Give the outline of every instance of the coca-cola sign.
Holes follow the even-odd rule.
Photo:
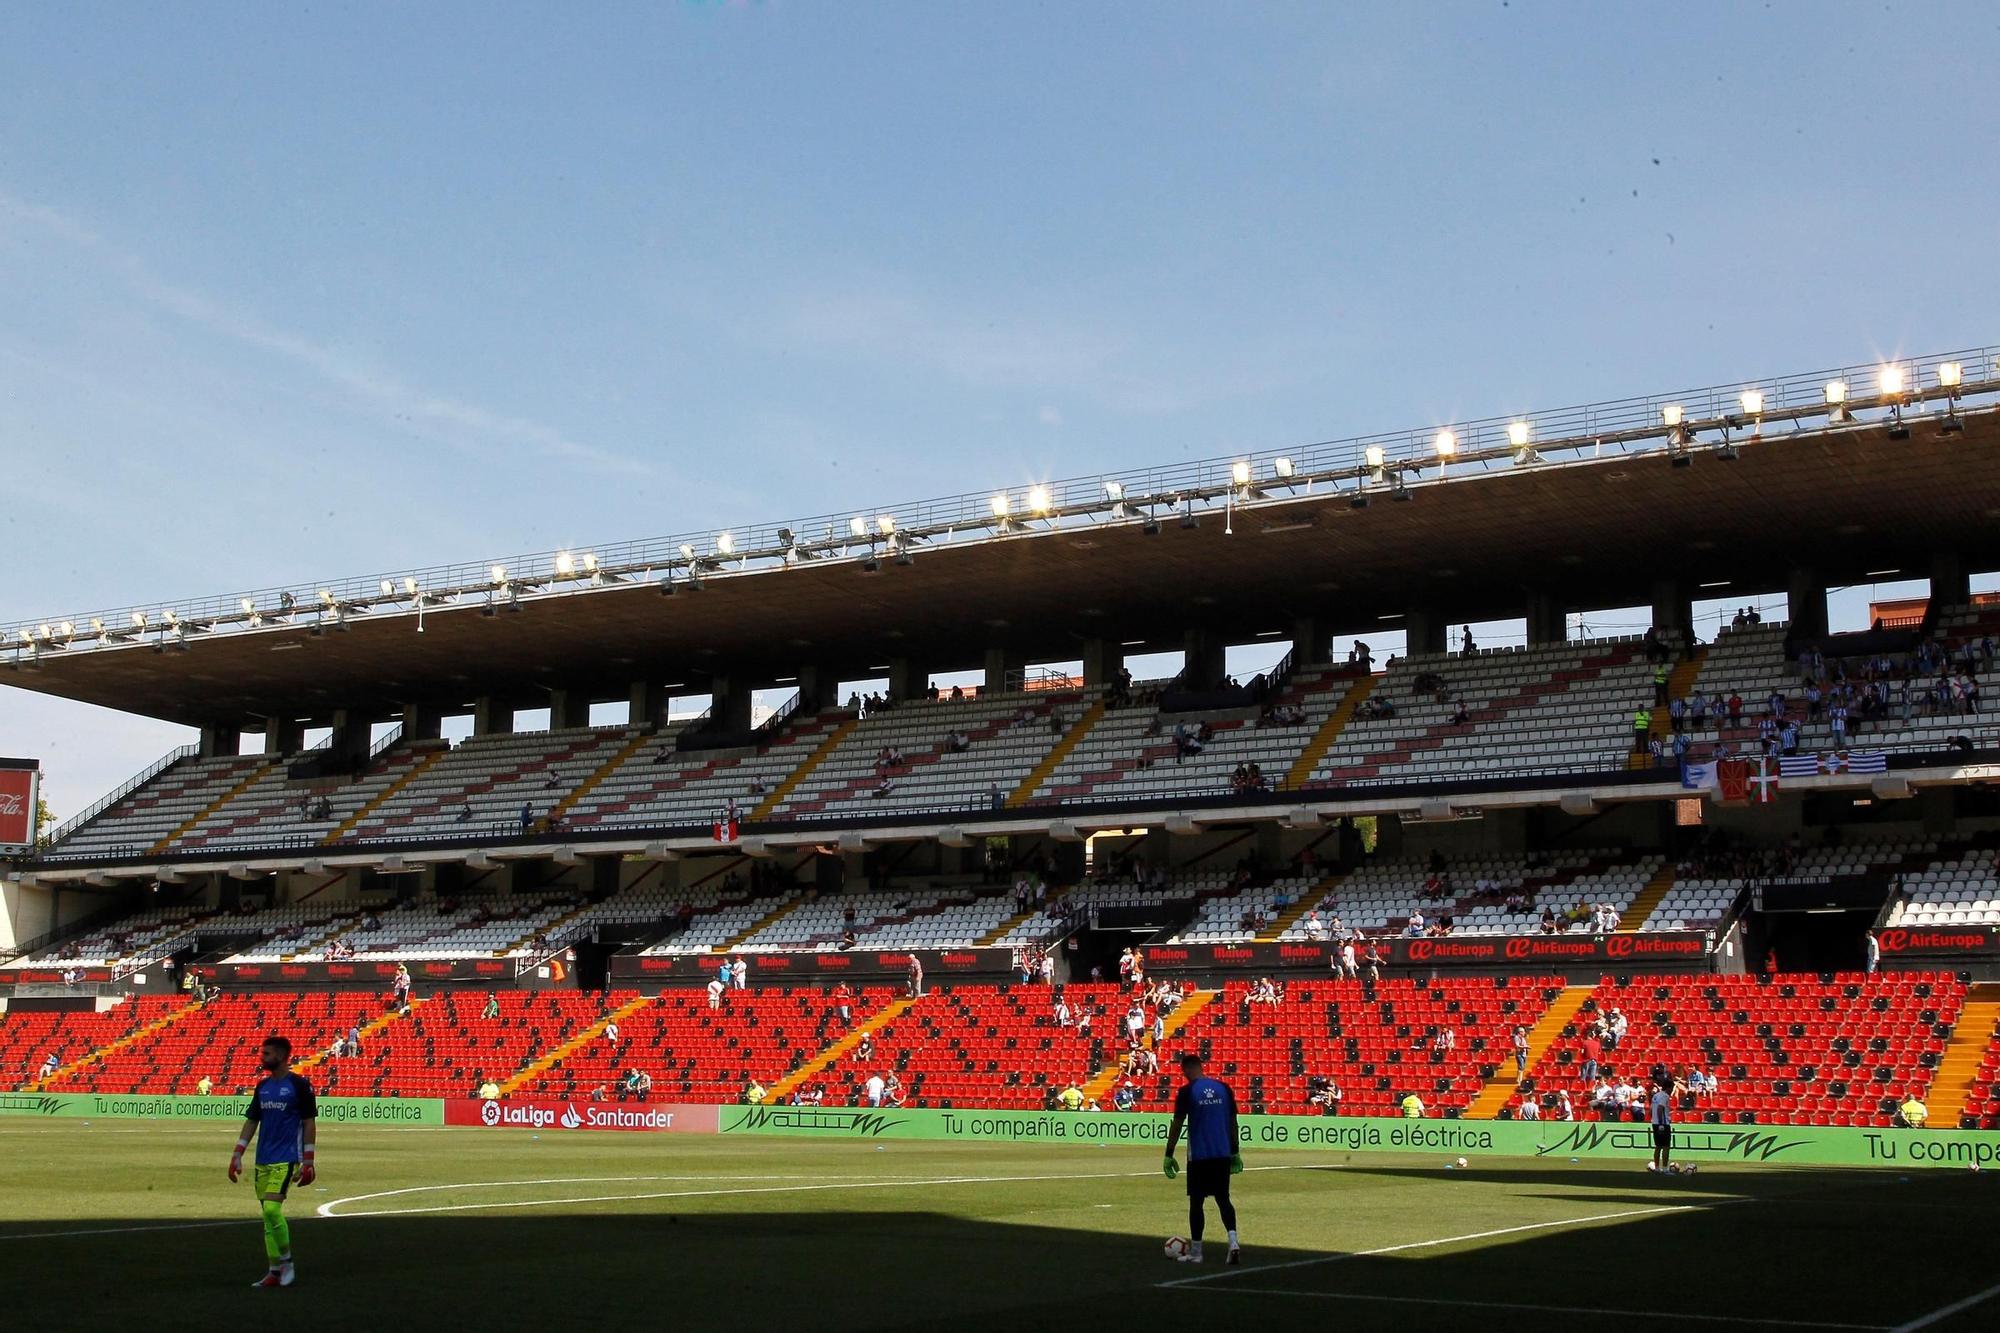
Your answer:
[[[38,771],[32,760],[0,760],[0,849],[27,849],[35,844],[35,812],[37,807]]]

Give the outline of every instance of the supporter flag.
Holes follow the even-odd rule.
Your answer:
[[[1726,802],[1741,802],[1749,799],[1749,762],[1743,759],[1733,758],[1719,761],[1716,765],[1717,783],[1721,799]]]
[[[1778,766],[1780,777],[1791,778],[1816,776],[1825,771],[1821,756],[1817,754],[1779,756]]]
[[[1684,788],[1692,790],[1706,790],[1716,785],[1716,764],[1712,762],[1690,762],[1684,761],[1681,768],[1681,781]]]
[[[1842,751],[1836,756],[1845,772],[1856,774],[1878,774],[1886,772],[1888,755],[1881,751],[1866,752],[1850,751]]]
[[[1779,788],[1780,773],[1769,758],[1759,758],[1749,762],[1747,781],[1750,801],[1757,804],[1769,804],[1774,802]]]
[[[718,842],[735,842],[738,836],[738,822],[733,812],[726,811],[718,814],[713,827],[713,839]]]

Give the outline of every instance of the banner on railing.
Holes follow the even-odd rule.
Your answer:
[[[1653,1151],[1650,1126],[1642,1123],[1553,1122],[1251,1115],[1239,1116],[1239,1144],[1246,1155],[1262,1150],[1422,1154],[1468,1158],[1645,1158]],[[1044,1112],[1021,1110],[852,1109],[775,1106],[721,1108],[721,1133],[792,1136],[852,1141],[917,1140],[961,1143],[1020,1142],[1164,1146],[1169,1117],[1159,1113]],[[1674,1127],[1674,1156],[1682,1162],[1917,1167],[1988,1167],[2000,1162],[2000,1132],[1683,1124]]]
[[[0,1117],[84,1119],[140,1119],[237,1123],[243,1120],[247,1094],[209,1097],[172,1095],[18,1092],[0,1094]],[[395,1126],[444,1124],[443,1103],[435,1099],[320,1096],[315,1100],[320,1124]]]

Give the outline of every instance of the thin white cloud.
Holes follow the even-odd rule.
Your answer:
[[[342,391],[357,402],[399,423],[445,427],[472,437],[484,445],[521,448],[615,472],[642,473],[654,470],[648,463],[577,440],[546,424],[422,389],[346,353],[275,326],[256,315],[198,290],[160,278],[136,255],[116,247],[93,230],[60,211],[0,192],[0,221],[10,219],[46,233],[90,255],[102,268],[121,278],[141,301],[191,324],[294,363]]]

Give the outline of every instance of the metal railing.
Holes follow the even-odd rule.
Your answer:
[[[327,627],[355,615],[423,615],[448,607],[491,612],[527,597],[580,594],[611,586],[658,582],[670,588],[830,559],[905,560],[922,547],[1011,538],[1078,526],[1192,521],[1220,512],[1226,524],[1262,506],[1314,495],[1348,494],[1432,484],[1523,464],[1715,448],[1764,436],[1765,428],[1836,425],[1941,406],[1951,420],[1965,400],[2000,394],[1995,346],[1887,362],[1901,377],[1901,388],[1883,389],[1878,365],[1862,365],[1386,432],[1256,452],[829,514],[555,552],[536,552],[307,585],[160,601],[65,617],[0,625],[0,645],[24,665],[72,651],[182,645],[190,634]],[[1840,402],[1831,401],[1827,386],[1838,383]]]
[[[191,744],[177,747],[131,778],[82,812],[61,824],[48,836],[47,843],[53,847],[181,760],[195,757],[199,752],[197,746]]]

